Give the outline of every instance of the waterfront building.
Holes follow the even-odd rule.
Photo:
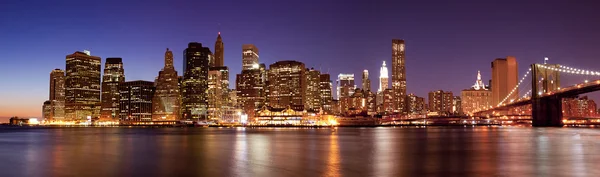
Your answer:
[[[373,116],[377,114],[376,96],[376,94],[371,91],[363,91],[364,93],[364,100],[366,105],[366,109],[367,113],[369,116]]]
[[[313,112],[318,112],[320,111],[322,106],[321,103],[322,103],[320,85],[320,78],[321,74],[320,71],[313,69],[315,68],[309,68],[311,69],[306,69],[306,90],[305,103],[304,105],[306,110]]]
[[[180,90],[179,85],[179,78],[173,64],[173,56],[172,52],[167,47],[164,58],[165,62],[163,69],[159,72],[158,76],[155,80],[155,92],[152,99],[152,120],[158,121],[159,120],[180,120],[181,116],[180,112],[181,98]]]
[[[333,102],[332,93],[332,82],[329,74],[321,74],[320,76],[319,93],[321,100],[321,106],[324,114],[333,114],[333,105],[332,100]]]
[[[452,114],[455,115],[463,115],[462,105],[462,101],[460,96],[454,96],[453,99],[452,110]]]
[[[102,83],[101,105],[100,118],[102,120],[114,120],[119,118],[119,94],[119,84],[125,81],[123,63],[121,58],[106,58],[104,71]]]
[[[60,69],[54,69],[50,74],[50,89],[49,98],[50,104],[48,108],[48,119],[58,120],[66,118],[65,117],[65,71]]]
[[[228,108],[229,96],[228,91],[229,83],[227,78],[228,74],[228,68],[223,66],[224,67],[212,67],[209,69],[208,94],[208,113],[209,119],[216,121],[222,116],[224,110]]]
[[[267,77],[267,72],[265,64],[260,64],[246,70],[242,70],[241,73],[236,75],[236,86],[237,100],[236,100],[238,107],[243,109],[244,113],[248,115],[248,118],[254,118],[254,113],[263,107],[266,103],[266,91],[267,87],[266,83]]]
[[[407,114],[406,103],[405,98],[406,100],[406,89],[407,85],[406,81],[405,58],[405,41],[398,39],[392,39],[392,88],[394,96],[393,98],[394,102],[394,111],[399,113],[405,115]]]
[[[300,109],[293,109],[290,105],[283,108],[276,108],[264,106],[256,113],[255,123],[259,125],[297,125],[308,124],[310,123],[303,119],[307,114],[306,110]]]
[[[491,99],[492,106],[496,106],[506,98],[506,101],[515,100],[519,97],[518,88],[514,93],[509,96],[508,95],[516,86],[518,83],[518,65],[515,57],[511,56],[507,56],[509,57],[496,59],[491,63],[492,69],[492,82],[491,86],[492,96],[492,101]]]
[[[44,102],[43,103],[42,109],[43,117],[45,120],[49,120],[52,119],[51,114],[52,111],[51,102],[52,101],[48,100]]]
[[[562,103],[563,115],[564,117],[577,118],[585,118],[596,117],[598,116],[596,112],[597,108],[597,105],[594,100],[588,99],[587,95],[582,97],[564,98]]]
[[[369,75],[368,70],[364,70],[362,74],[362,90],[366,92],[367,91],[371,91],[371,82],[369,78]]]
[[[394,112],[394,101],[393,97],[394,95],[393,90],[388,88],[388,89],[383,90],[381,93],[381,97],[382,103],[379,111],[380,113],[389,114]]]
[[[242,47],[242,70],[249,70],[259,68],[257,67],[259,64],[259,51],[257,47],[255,45],[251,44],[244,44]]]
[[[152,101],[155,91],[154,82],[137,80],[139,81],[134,81],[124,82],[119,85],[119,90],[120,98],[119,102],[120,110],[119,116],[120,120],[125,121],[152,121],[152,116],[153,110]]]
[[[426,114],[427,111],[426,111],[424,98],[422,97],[417,96],[411,93],[407,95],[407,101],[408,111],[410,115],[422,115]]]
[[[448,92],[441,90],[437,90],[439,91],[433,91],[429,92],[428,97],[429,95],[429,112],[433,112],[438,114],[436,115],[449,115],[453,112],[452,107],[453,109],[453,102],[454,98],[452,92]]]
[[[354,80],[354,74],[345,74],[341,73],[338,75],[337,84],[337,88],[336,95],[338,100],[341,100],[342,97],[347,97],[351,96],[354,92],[356,88],[356,86]]]
[[[211,60],[212,54],[208,47],[203,47],[201,43],[191,42],[184,51],[183,61],[184,65],[183,68],[184,72],[182,84],[183,86],[182,98],[183,114],[184,119],[196,120],[200,119],[204,120],[208,118],[208,97],[207,93],[208,89],[208,82],[209,60]]]
[[[97,117],[99,116],[100,106],[100,88],[101,76],[100,72],[101,68],[101,58],[96,56],[92,56],[89,51],[82,52],[78,51],[66,56],[65,96],[65,117],[70,120],[85,120]]]
[[[290,60],[286,60],[284,61],[279,61],[270,65],[268,73],[268,89],[267,98],[269,106],[275,108],[285,108],[289,106],[293,109],[297,109],[299,110],[304,109],[304,105],[306,101],[306,94],[307,84],[305,79],[306,75],[306,71],[304,63]]]
[[[476,83],[470,88],[461,91],[461,108],[464,114],[471,115],[479,110],[483,109],[487,109],[491,106],[493,106],[491,103],[492,91],[484,84],[482,80],[481,73],[478,71]]]

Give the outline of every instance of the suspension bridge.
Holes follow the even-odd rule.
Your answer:
[[[511,114],[509,110],[523,108],[530,109],[531,115],[532,125],[540,127],[558,127],[563,126],[563,122],[562,99],[574,97],[583,94],[600,90],[600,72],[593,71],[570,67],[557,64],[536,64],[531,64],[529,69],[518,82],[516,86],[496,105],[479,108],[474,114],[475,116],[486,117],[494,117]],[[585,77],[582,82],[565,87],[560,87],[561,77],[563,74],[581,76]],[[523,91],[528,89],[523,96],[518,95],[520,89]],[[599,79],[597,80],[588,80],[591,78]]]

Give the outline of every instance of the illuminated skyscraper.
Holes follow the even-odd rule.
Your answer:
[[[307,85],[305,77],[305,64],[297,61],[279,61],[269,66],[268,75],[268,96],[269,106],[276,108],[287,108],[288,106],[296,110],[303,110],[306,98],[306,91]]]
[[[383,61],[382,67],[380,69],[379,83],[379,87],[378,92],[382,92],[384,90],[389,88],[388,77],[388,70],[386,66],[385,61]]]
[[[267,73],[265,64],[261,64],[246,70],[242,70],[240,74],[236,75],[236,80],[237,102],[238,104],[244,111],[248,116],[248,118],[253,118],[255,112],[263,107],[266,103],[266,87]]]
[[[155,90],[154,83],[149,81],[143,81],[139,80],[135,81],[124,82],[119,85],[119,97],[120,101],[119,105],[120,107],[119,112],[120,120],[131,121],[151,121],[153,108],[152,107],[152,101]]]
[[[337,90],[336,95],[338,100],[341,100],[342,97],[348,97],[352,95],[353,95],[354,91],[355,91],[356,87],[354,80],[354,74],[345,74],[341,73],[338,75],[337,84]]]
[[[102,85],[102,93],[100,118],[104,120],[108,120],[117,119],[119,116],[119,84],[125,81],[123,64],[121,58],[106,58],[103,78]]]
[[[324,113],[331,114],[333,113],[333,107],[332,88],[332,82],[329,74],[321,74],[320,77],[320,93],[322,109]]]
[[[370,91],[371,89],[371,82],[369,78],[369,75],[368,70],[364,70],[362,74],[362,87],[363,91]]]
[[[224,44],[221,37],[220,32],[218,32],[217,41],[216,39],[215,46],[214,58],[215,59],[211,60],[215,62],[210,64],[213,67],[219,67],[224,66]]]
[[[80,52],[78,51],[74,53],[66,56],[65,102],[65,113],[67,119],[83,120],[99,116],[100,105],[100,90],[101,76],[100,72],[101,68],[101,58],[96,56],[91,56],[89,51]]]
[[[61,119],[65,118],[65,71],[58,69],[54,69],[50,74],[50,81],[49,106],[44,110],[48,110],[48,119]]]
[[[490,105],[492,107],[491,100],[492,91],[488,89],[482,81],[480,72],[478,71],[476,83],[470,88],[461,91],[461,108],[462,112],[468,115],[472,115],[472,113],[480,109],[489,109]]]
[[[452,92],[446,92],[442,90],[437,90],[439,91],[433,91],[429,92],[429,111],[432,112],[437,112],[439,116],[440,115],[448,115],[453,112],[453,104],[454,98]]]
[[[394,93],[394,108],[395,112],[398,112],[402,114],[407,114],[406,105],[406,81],[405,58],[405,44],[404,40],[397,39],[393,39],[392,42],[392,89]]]
[[[253,68],[257,68],[259,60],[259,51],[257,47],[252,44],[244,44],[242,47],[242,69],[244,70],[248,70]]]
[[[306,92],[306,99],[304,104],[306,110],[314,111],[316,112],[320,111],[321,107],[321,103],[320,84],[320,75],[321,77],[320,71],[316,70],[313,68],[306,70],[306,82],[307,88],[305,94]]]
[[[208,82],[208,111],[209,119],[218,121],[226,110],[229,109],[228,103],[230,100],[228,92],[229,83],[228,78],[228,67],[212,67],[209,69]]]
[[[171,51],[167,48],[164,58],[165,63],[163,69],[160,71],[155,83],[155,92],[152,99],[152,120],[178,120],[181,118],[180,109],[181,99],[178,76],[173,64],[173,55]]]
[[[212,54],[209,48],[203,47],[201,43],[193,42],[188,44],[188,48],[184,49],[184,60],[183,91],[183,97],[182,102],[184,118],[187,119],[201,119],[205,120],[207,118],[208,102],[208,97],[207,93],[208,87],[208,78],[209,62],[211,59]]]
[[[516,87],[518,80],[518,65],[515,57],[509,56],[506,58],[501,58],[495,59],[492,63],[492,82],[491,86],[492,96],[492,106],[498,105],[503,99],[507,98],[506,101],[517,99],[519,94],[517,89],[512,95],[508,96],[512,89]]]

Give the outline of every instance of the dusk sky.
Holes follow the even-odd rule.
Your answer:
[[[126,80],[154,80],[162,66],[165,48],[173,50],[177,72],[182,75],[182,53],[188,42],[199,42],[208,47],[214,52],[214,45],[220,26],[225,48],[225,65],[230,68],[231,88],[235,87],[235,75],[241,72],[241,44],[252,43],[259,48],[260,62],[268,65],[280,60],[296,60],[332,75],[332,81],[340,73],[355,73],[356,83],[360,87],[360,74],[365,69],[369,69],[373,91],[378,88],[377,78],[382,61],[391,64],[391,40],[395,38],[406,40],[406,63],[408,92],[426,98],[429,91],[443,89],[460,96],[460,91],[474,84],[477,70],[481,70],[485,84],[490,78],[490,62],[496,58],[515,56],[519,64],[519,75],[523,75],[531,63],[543,62],[543,57],[548,56],[551,62],[579,68],[600,71],[600,60],[597,53],[600,48],[600,3],[595,1],[470,1],[450,2],[446,0],[434,1],[379,1],[329,1],[325,0],[287,1],[228,1],[224,0],[206,1],[141,1],[107,0],[92,2],[73,0],[54,1],[0,0],[0,118],[14,116],[41,117],[42,104],[48,97],[50,71],[56,68],[65,69],[65,56],[76,51],[90,50],[92,55],[101,57],[103,65],[106,57],[123,57]],[[582,77],[565,76],[564,80],[575,80],[582,81]]]

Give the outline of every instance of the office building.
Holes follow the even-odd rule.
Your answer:
[[[228,76],[228,68],[223,66],[224,67],[210,67],[208,77],[209,78],[208,83],[208,115],[210,120],[217,121],[221,118],[224,112],[223,111],[228,108],[229,97],[228,90],[229,85]]]
[[[354,80],[354,74],[344,74],[342,73],[338,75],[337,86],[337,90],[336,95],[338,100],[341,100],[342,97],[347,97],[351,96],[354,92],[356,88],[356,86]]]
[[[121,58],[106,58],[104,71],[102,83],[101,105],[100,118],[102,120],[115,120],[119,118],[119,104],[120,100],[119,88],[120,83],[125,82],[123,63]]]
[[[461,91],[461,108],[464,114],[471,115],[475,112],[482,110],[488,109],[492,106],[491,101],[492,91],[483,83],[481,75],[479,71],[478,71],[476,83],[470,88]]]
[[[369,75],[368,70],[364,70],[362,74],[362,90],[366,92],[367,91],[371,91],[371,82],[369,78]]]
[[[563,117],[572,118],[585,118],[598,117],[598,116],[597,112],[596,114],[597,106],[594,100],[588,99],[587,95],[582,97],[564,98],[562,102],[563,116]]]
[[[89,51],[82,52],[78,51],[66,57],[65,95],[65,117],[70,120],[87,120],[93,118],[98,117],[100,112],[101,76],[100,72],[101,68],[101,58],[96,56],[92,56]]]
[[[321,74],[320,77],[320,94],[322,109],[324,114],[333,114],[333,109],[332,86],[332,82],[329,74]]]
[[[320,78],[321,74],[320,71],[313,69],[315,68],[309,68],[311,69],[306,69],[306,98],[305,103],[304,105],[306,110],[313,112],[318,112],[320,111],[322,106],[321,104],[322,100],[321,101]]]
[[[392,42],[392,88],[394,92],[394,112],[398,112],[401,114],[407,114],[406,107],[406,81],[405,58],[405,44],[404,40],[397,39],[393,39]]]
[[[163,69],[159,72],[158,76],[155,80],[155,92],[152,99],[152,120],[181,120],[180,108],[181,102],[181,97],[179,85],[179,78],[177,72],[174,67],[173,62],[173,53],[167,48],[165,53],[164,60],[164,65]]]
[[[454,99],[453,94],[452,92],[448,92],[441,90],[437,90],[439,91],[433,91],[429,92],[428,97],[429,95],[429,103],[428,101],[429,108],[429,112],[437,113],[437,115],[449,115],[453,112],[452,107],[453,109],[453,103]]]
[[[184,51],[184,68],[183,66],[184,72],[182,84],[183,85],[182,102],[184,119],[198,120],[199,119],[206,120],[208,115],[208,97],[207,93],[208,87],[208,80],[209,60],[211,60],[212,54],[208,47],[203,47],[201,43],[191,42]]]
[[[265,64],[261,64],[257,67],[253,67],[249,69],[240,71],[242,72],[236,75],[236,81],[237,105],[244,110],[244,113],[248,115],[248,118],[254,118],[255,112],[262,108],[266,103],[266,89],[267,72]]]
[[[304,63],[289,60],[285,61],[279,61],[269,66],[268,77],[268,93],[267,98],[271,107],[276,108],[286,108],[290,107],[295,110],[299,110],[304,109],[304,105],[306,98],[306,92],[307,84],[305,78],[306,72]]]
[[[425,102],[423,97],[419,97],[413,94],[408,94],[407,97],[408,113],[411,115],[422,115],[426,114]]]
[[[120,111],[119,116],[121,121],[152,121],[152,114],[153,110],[152,105],[152,101],[155,91],[154,82],[137,80],[139,81],[134,81],[124,82],[119,85]]]
[[[220,32],[218,32],[217,41],[216,39],[214,51],[215,49],[214,55],[213,61],[215,61],[210,64],[211,67],[223,67],[224,65],[224,44],[221,37]]]
[[[515,57],[511,56],[507,56],[509,57],[496,59],[491,63],[492,71],[492,82],[491,86],[492,96],[492,106],[496,106],[502,102],[503,100],[507,101],[516,100],[519,96],[518,89],[510,95],[508,95],[516,86],[518,83],[518,65]]]
[[[388,70],[386,66],[385,61],[383,61],[382,67],[380,69],[379,83],[379,87],[378,92],[382,92],[384,90],[389,88],[388,83]]]
[[[245,70],[254,69],[258,68],[259,62],[259,51],[257,47],[252,44],[244,44],[242,47],[242,70]]]
[[[50,74],[49,101],[48,99],[50,105],[46,108],[48,112],[48,119],[64,119],[65,117],[65,71],[60,69],[54,69]]]

